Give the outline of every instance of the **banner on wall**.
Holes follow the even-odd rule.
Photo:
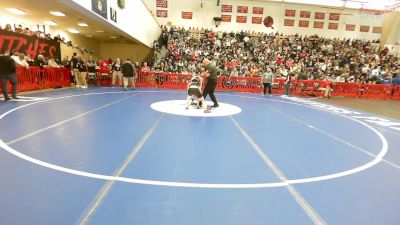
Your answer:
[[[232,5],[222,5],[221,8],[221,12],[232,12]]]
[[[262,24],[262,19],[263,21],[262,17],[252,17],[252,24]]]
[[[159,8],[168,8],[168,0],[156,0],[156,6]]]
[[[37,57],[37,55],[42,55],[47,58],[56,58],[61,59],[60,43],[56,41],[52,40],[48,40],[40,38],[34,36],[30,36],[22,34],[0,30],[0,52],[10,52],[14,50],[30,55],[33,59]]]
[[[248,7],[246,6],[238,6],[237,9],[237,13],[248,13]]]
[[[300,17],[303,18],[310,18],[311,14],[311,12],[309,11],[300,11]]]
[[[366,26],[362,25],[360,27],[360,32],[369,32],[370,26]]]
[[[193,12],[182,12],[182,19],[192,19],[193,16]]]
[[[262,15],[263,13],[263,7],[253,7],[253,14],[258,14]]]
[[[236,22],[239,23],[247,23],[247,16],[237,16],[236,18]]]
[[[288,17],[295,17],[296,11],[297,10],[292,10],[286,9],[285,12],[285,16]]]
[[[294,26],[294,20],[290,19],[285,19],[284,22],[284,26]]]
[[[339,29],[338,28],[338,23],[329,23],[328,25],[328,29],[335,30]]]
[[[299,27],[309,27],[309,21],[301,20],[299,20]]]
[[[381,33],[382,31],[382,27],[373,27],[373,33]]]
[[[340,14],[338,13],[329,13],[329,20],[334,20],[338,21],[340,18]]]
[[[156,16],[159,17],[163,17],[164,18],[168,17],[168,11],[166,10],[157,10],[156,12]]]
[[[107,11],[108,13],[107,4],[107,0],[92,0],[92,11],[104,18],[107,19]]]
[[[321,29],[323,29],[324,25],[324,22],[318,21],[314,21],[314,28]]]
[[[221,15],[221,21],[224,22],[231,22],[231,15]]]
[[[348,31],[355,31],[355,29],[356,25],[350,24],[346,24],[346,26],[345,30]]]
[[[319,12],[315,12],[314,18],[317,19],[325,19],[325,13]]]

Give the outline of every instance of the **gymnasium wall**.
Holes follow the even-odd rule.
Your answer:
[[[120,58],[124,61],[128,58],[132,60],[134,62],[140,62],[144,60],[147,56],[149,53],[151,49],[146,46],[142,45],[135,44],[119,43],[101,43],[100,47],[102,56],[106,58],[111,58],[115,60],[116,58]]]
[[[140,0],[125,0],[125,8],[121,9],[118,5],[118,0],[107,0],[107,18],[104,18],[97,14],[92,11],[92,0],[62,0],[66,3],[69,3],[71,7],[72,7],[83,12],[82,8],[87,15],[94,17],[101,22],[111,25],[116,29],[125,34],[150,47],[152,46],[153,41],[159,37],[161,33],[161,30],[158,23],[150,13],[145,4]],[[110,16],[110,12],[111,8],[116,11],[116,18],[117,22],[113,21]]]
[[[342,10],[327,8],[322,6],[281,3],[258,0],[253,1],[245,0],[220,0],[220,6],[217,6],[217,0],[196,0],[192,1],[184,0],[144,0],[148,7],[156,18],[159,23],[165,25],[169,22],[173,25],[188,27],[204,27],[211,28],[215,30],[230,31],[251,30],[269,33],[272,32],[278,32],[286,34],[293,34],[298,33],[304,35],[309,35],[316,34],[327,37],[352,38],[357,38],[373,40],[381,37],[381,33],[373,33],[373,27],[382,27],[383,23],[383,16],[378,16],[367,14],[360,14],[359,10],[352,10],[348,9]],[[274,29],[267,28],[262,24],[252,24],[252,16],[259,17],[263,17],[270,16],[274,18]],[[212,17],[220,17],[222,14],[231,15],[231,22],[221,22],[220,26],[216,28]],[[329,13],[340,13],[339,21],[329,20]],[[248,13],[237,13],[237,6],[248,6]],[[295,17],[289,17],[285,16],[285,9],[296,10]],[[247,23],[236,23],[236,16],[247,16]],[[259,15],[253,14],[253,7],[263,7],[263,14]],[[325,13],[325,19],[314,19],[314,12],[320,12]],[[232,12],[221,12],[222,5],[232,5]],[[310,18],[300,18],[300,11],[307,11],[311,13]],[[192,19],[182,19],[182,12],[192,12]],[[294,26],[284,26],[284,19],[290,19],[294,20]],[[324,22],[323,29],[314,28],[314,21]],[[309,21],[309,27],[299,27],[299,20]],[[338,23],[338,30],[328,29],[328,24],[331,23]],[[346,31],[346,24],[350,24],[355,25],[355,31]],[[360,32],[360,25],[369,26],[369,32]],[[167,4],[167,8],[157,7],[157,2]],[[159,17],[166,14],[159,12],[159,16],[156,11],[165,10],[167,13],[167,17]]]

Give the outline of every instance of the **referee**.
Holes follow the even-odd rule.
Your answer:
[[[207,96],[209,93],[211,100],[212,100],[214,104],[212,107],[217,108],[219,105],[215,96],[214,93],[215,90],[217,85],[217,68],[213,65],[212,65],[208,59],[204,59],[203,61],[203,65],[207,72],[205,76],[207,77],[207,82],[205,87],[203,91],[203,96],[205,100]]]

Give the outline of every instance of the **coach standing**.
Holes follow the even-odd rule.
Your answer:
[[[121,67],[123,77],[124,89],[126,92],[128,89],[129,82],[132,83],[133,90],[134,88],[135,90],[135,85],[134,76],[137,72],[135,67],[132,64],[130,60],[131,59],[127,59],[122,65],[122,69]]]
[[[17,88],[16,67],[15,61],[9,56],[4,56],[0,55],[0,76],[2,83],[2,89],[5,100],[6,101],[10,100],[10,98],[8,95],[8,87],[7,89],[8,80],[10,80],[12,85],[12,98],[17,99],[19,98],[16,96]]]
[[[209,93],[211,100],[212,100],[214,104],[212,107],[218,107],[219,105],[215,96],[214,93],[215,90],[217,85],[217,68],[213,65],[212,65],[208,59],[204,59],[203,61],[203,65],[204,67],[207,71],[206,75],[207,79],[207,82],[203,92],[204,99],[207,99],[206,98]]]

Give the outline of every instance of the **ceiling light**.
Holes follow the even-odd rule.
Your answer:
[[[7,12],[8,11],[11,13],[18,15],[25,15],[26,13],[25,11],[20,9],[14,8],[7,8]]]
[[[52,15],[61,17],[65,16],[65,14],[61,12],[57,11],[51,11],[50,14],[52,14]]]
[[[78,32],[79,34],[79,31],[75,29],[69,29],[68,31],[71,33],[77,34]]]
[[[89,25],[85,23],[78,23],[79,26],[83,27],[87,27]]]
[[[103,33],[105,31],[99,30],[95,31],[98,33]]]
[[[56,26],[58,24],[56,22],[52,21],[44,21],[42,22],[46,25],[52,26]]]
[[[112,39],[116,39],[118,37],[114,36],[109,37]]]

